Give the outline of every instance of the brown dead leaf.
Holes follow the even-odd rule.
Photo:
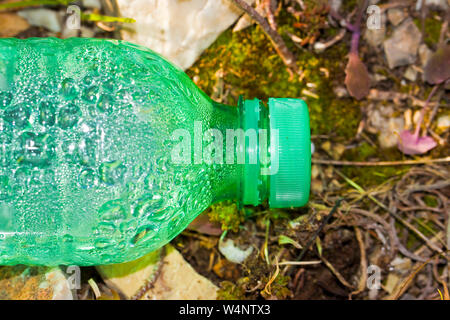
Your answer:
[[[13,37],[23,31],[27,30],[30,26],[26,20],[14,13],[0,13],[0,37]]]
[[[439,47],[437,51],[432,55],[425,67],[424,74],[425,80],[431,84],[439,84],[445,81],[450,78],[450,45],[444,45]]]
[[[346,68],[346,75],[345,82],[347,89],[352,96],[359,100],[362,99],[368,95],[370,87],[370,80],[367,68],[363,62],[359,58],[356,54],[349,54],[349,61]]]

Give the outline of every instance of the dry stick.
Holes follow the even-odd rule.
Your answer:
[[[277,31],[271,28],[271,27],[265,18],[262,17],[253,7],[249,5],[243,0],[233,0],[236,4],[254,20],[258,23],[264,32],[270,39],[275,49],[282,59],[285,65],[296,74],[301,75],[301,72],[298,67],[296,63],[296,59],[294,55],[287,47],[283,39]]]
[[[364,242],[361,231],[358,227],[355,226],[355,234],[359,245],[360,251],[360,258],[361,262],[360,263],[361,277],[359,282],[358,289],[350,293],[349,298],[351,299],[353,295],[356,295],[364,291],[366,285],[367,277],[367,268],[368,268],[366,256],[366,252]]]
[[[421,232],[419,230],[406,220],[404,219],[395,212],[391,210],[384,204],[375,198],[375,197],[368,193],[338,170],[336,170],[336,173],[343,178],[354,188],[358,191],[361,195],[366,196],[380,207],[382,208],[400,222],[415,233],[415,234],[427,244],[429,248],[443,255],[443,250],[437,246]]]
[[[323,159],[312,159],[312,164],[319,164],[341,166],[390,166],[413,165],[418,165],[434,163],[446,163],[450,162],[450,156],[445,158],[431,159],[410,160],[398,161],[382,161],[378,162],[348,161],[329,160]]]
[[[323,221],[321,225],[316,231],[310,239],[299,255],[297,259],[299,261],[301,261],[304,256],[311,245],[315,240],[319,234],[328,223],[331,217],[334,213],[339,207],[341,203],[342,199],[341,198],[336,201],[336,202],[334,206],[330,212]]]

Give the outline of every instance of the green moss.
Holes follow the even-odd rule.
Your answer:
[[[224,281],[220,283],[220,288],[217,292],[217,300],[244,300],[245,298],[245,290],[240,286],[236,285],[229,281]]]
[[[353,166],[355,167],[346,167],[342,169],[342,172],[358,184],[365,188],[381,184],[390,178],[404,174],[409,170],[410,166],[384,166],[362,167]],[[392,149],[384,150],[381,152],[375,147],[365,142],[355,148],[347,150],[346,151],[343,156],[344,159],[354,161],[374,161],[373,159],[381,161],[388,160],[393,161],[402,159],[402,154],[396,149]]]
[[[423,199],[426,205],[434,208],[438,206],[438,202],[436,198],[436,197],[429,195],[425,195]]]
[[[237,232],[240,225],[244,220],[244,212],[238,209],[236,203],[229,201],[225,201],[211,206],[210,210],[208,213],[209,219],[210,217],[211,222],[217,222],[221,224],[223,230],[229,230]]]
[[[433,17],[429,17],[425,19],[425,30],[424,41],[427,45],[431,47],[438,43],[440,35],[441,28],[442,26],[442,22],[437,20]],[[422,28],[422,23],[421,19],[416,18],[414,21],[417,27],[421,30]]]
[[[344,82],[345,57],[348,52],[348,45],[344,43],[337,44],[320,55],[304,50],[300,50],[294,46],[290,40],[286,40],[289,47],[296,53],[299,67],[305,74],[303,81],[296,77],[291,77],[285,66],[273,47],[270,41],[258,26],[254,26],[233,34],[230,29],[223,33],[215,43],[203,54],[199,60],[188,72],[191,77],[198,76],[197,85],[209,95],[213,94],[217,80],[216,70],[222,69],[224,75],[223,79],[226,87],[230,92],[224,102],[231,105],[236,105],[238,96],[243,95],[246,99],[259,98],[266,102],[269,97],[286,97],[297,98],[304,97],[310,109],[311,124],[312,134],[332,134],[345,138],[353,137],[355,133],[361,117],[359,103],[353,99],[337,99],[332,89],[333,85],[332,80],[340,84]],[[296,33],[293,26],[295,21],[292,17],[279,24],[280,34],[287,32]],[[312,91],[319,98],[307,97],[304,90]],[[307,83],[315,89],[308,88]],[[331,77],[326,77],[327,72]]]

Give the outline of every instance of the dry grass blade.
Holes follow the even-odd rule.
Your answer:
[[[363,188],[347,177],[342,173],[337,170],[335,171],[349,184],[359,192],[363,195],[367,196],[371,200],[379,206],[385,210],[409,229],[412,231],[421,239],[433,250],[439,253],[443,253],[442,249],[440,248],[415,227],[410,223],[391,210],[385,205],[378,200],[370,194],[367,193]]]
[[[425,266],[438,256],[438,254],[435,255],[431,257],[426,261],[417,266],[409,276],[404,279],[404,280],[391,295],[386,298],[386,300],[396,300],[400,298],[406,291],[409,287],[416,276]]]
[[[366,162],[364,161],[340,161],[336,160],[316,159],[312,159],[312,164],[319,164],[341,166],[391,166],[414,165],[419,165],[435,163],[446,163],[450,162],[450,156],[446,157],[437,159],[425,159],[415,160],[393,161]]]
[[[363,292],[366,286],[367,276],[367,272],[366,272],[368,265],[367,266],[366,251],[365,246],[363,238],[361,231],[358,227],[355,227],[355,234],[359,245],[360,251],[360,269],[361,275],[358,287],[358,289],[350,293],[349,299],[350,297],[350,300],[352,296],[360,293]]]

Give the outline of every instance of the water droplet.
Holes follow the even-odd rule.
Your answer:
[[[11,102],[13,97],[11,93],[2,91],[0,91],[0,109],[2,109],[8,106]]]
[[[113,246],[115,243],[116,242],[110,239],[96,239],[94,243],[95,247],[99,249],[104,249]]]
[[[55,122],[55,117],[56,109],[55,104],[49,101],[42,101],[39,107],[39,122],[40,124],[49,126],[53,126]]]
[[[49,134],[39,134],[37,135],[31,132],[26,132],[21,135],[19,139],[20,143],[20,147],[16,155],[16,161],[19,163],[27,163],[38,166],[43,165],[47,165],[52,159],[55,155],[55,147],[54,142],[52,138]]]
[[[103,204],[99,210],[99,214],[102,220],[110,221],[114,221],[121,220],[126,218],[126,211],[122,204],[120,200],[113,200]]]
[[[87,88],[83,91],[82,98],[85,102],[93,104],[97,102],[98,98],[99,87],[93,86],[88,88]]]
[[[160,220],[164,219],[164,215],[160,213],[164,210],[165,200],[159,195],[147,194],[141,198],[138,202],[132,214],[139,219]]]
[[[106,235],[110,236],[114,234],[116,230],[116,225],[115,227],[114,223],[108,222],[100,222],[98,225],[97,232],[98,230],[98,234],[103,235],[103,236]]]
[[[71,100],[75,99],[78,95],[79,90],[78,87],[73,79],[69,78],[68,78],[64,80],[63,81],[61,85],[61,93],[66,100]]]
[[[69,234],[65,234],[62,238],[62,241],[65,243],[72,243],[74,241],[74,237],[73,236]]]
[[[5,109],[4,116],[5,121],[9,122],[9,123],[18,128],[22,128],[26,126],[28,123],[30,115],[30,111],[28,107],[26,105],[22,104],[18,104],[18,105],[9,106],[9,107]]]
[[[82,115],[80,108],[76,105],[72,103],[62,107],[59,111],[58,116],[58,126],[63,129],[67,129],[72,127],[77,123],[79,119]]]
[[[79,143],[78,148],[78,155],[80,160],[82,164],[87,165],[95,165],[97,158],[97,151],[98,143],[95,138],[91,138],[90,137],[86,138],[82,138]]]
[[[113,111],[114,103],[114,99],[111,95],[107,94],[103,94],[99,99],[99,100],[97,104],[97,108],[100,112],[104,113],[109,114]]]
[[[117,184],[123,182],[126,171],[126,167],[119,161],[111,161],[113,162],[108,162],[101,164],[99,169],[100,177],[101,181],[105,182],[106,184],[111,185]]]
[[[131,244],[134,245],[141,245],[146,242],[150,240],[151,241],[152,240],[157,241],[156,237],[158,233],[158,229],[153,225],[145,225],[147,226],[140,227],[137,232],[135,236],[131,239]]]
[[[11,186],[10,187],[9,177],[5,175],[1,175],[0,178],[0,200],[4,200],[8,198],[10,194]]]
[[[79,183],[82,188],[90,188],[97,185],[98,183],[98,178],[96,172],[92,169],[84,169],[80,174],[78,180]]]

